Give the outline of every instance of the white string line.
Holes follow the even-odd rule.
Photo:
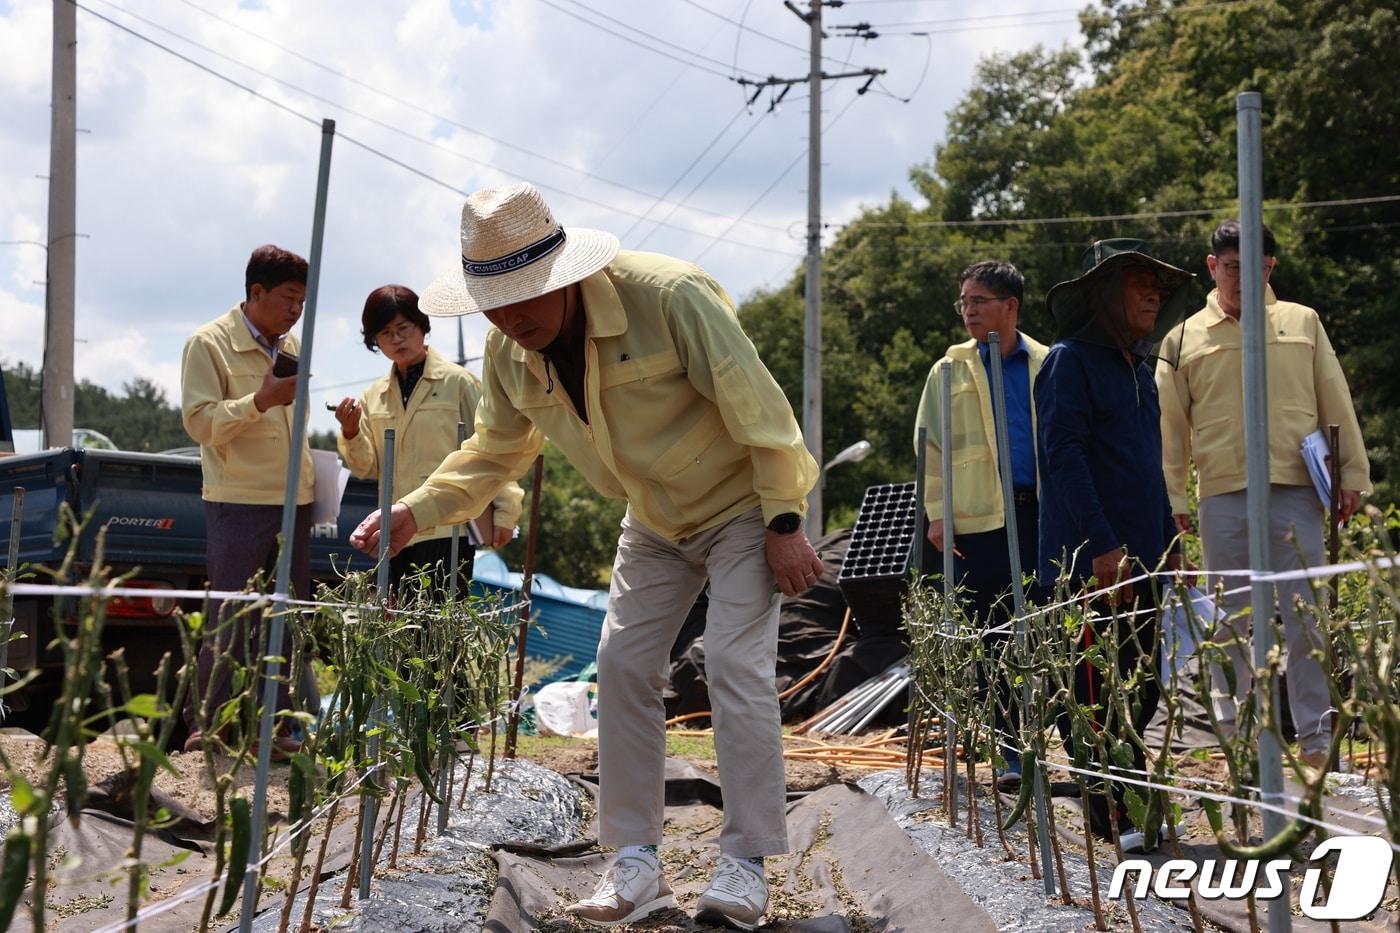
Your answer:
[[[348,603],[293,599],[285,594],[266,594],[232,591],[73,585],[14,583],[0,588],[16,595],[93,596],[101,598],[124,597],[202,599],[232,602],[268,603],[313,608],[358,609],[385,609],[382,605],[375,603]],[[480,614],[483,620],[513,612],[529,601],[521,599]],[[420,610],[388,609],[394,615],[412,617],[441,618],[440,613]]]
[[[169,911],[214,889],[227,880],[230,866],[219,877],[202,883],[173,897],[139,910],[134,918],[116,921],[98,929],[95,933],[116,933],[136,926],[142,921]],[[259,871],[283,849],[304,832],[333,806],[350,797],[353,791],[376,772],[387,767],[387,762],[381,762],[370,767],[353,783],[341,793],[323,804],[321,808],[305,818],[299,826],[292,830],[261,859],[255,863],[247,865],[246,871]]]
[[[1367,814],[1363,814],[1337,807],[1324,800],[1325,805],[1331,812],[1388,829],[1389,825],[1384,819]],[[935,712],[955,725],[967,729],[967,724],[940,708],[916,681],[912,681],[919,694]],[[988,727],[990,734],[1007,748],[1018,748],[1020,736],[1010,734],[993,726]],[[1212,779],[1172,774],[1173,779],[1199,784],[1208,784],[1223,788],[1228,786],[1223,782]],[[1110,770],[1122,773],[1151,776],[1146,770],[1109,765]],[[1066,758],[1063,762],[1037,759],[1040,765],[1051,764],[1072,771],[1078,770],[1071,766],[1070,759]],[[1304,799],[1293,795],[1280,793],[1275,796],[1293,803],[1305,803]],[[1262,789],[1248,784],[1241,784],[1238,788],[1263,795]],[[1254,805],[1262,802],[1239,798],[1227,798],[1234,801]],[[1100,776],[1113,778],[1112,774],[1105,772],[1086,772]],[[945,736],[945,749],[953,743]],[[1013,746],[1008,740],[1016,740],[1018,744]],[[1183,792],[1191,792],[1182,787]]]
[[[1334,805],[1324,799],[1324,803],[1331,812],[1389,830],[1389,825],[1383,818],[1367,814],[1354,812]],[[1170,779],[1193,784],[1204,784],[1222,788],[1230,787],[1225,782],[1207,778],[1176,774],[1172,774]],[[1153,773],[1140,769],[1109,765],[1109,772],[1149,776]],[[1280,793],[1272,796],[1294,803],[1306,803],[1305,799],[1292,794]],[[1263,795],[1264,791],[1260,788],[1246,784],[1239,784],[1236,789],[1243,790]],[[1058,767],[1067,768],[1073,763],[1068,757],[1061,760],[1052,758],[1050,762]]]
[[[1254,582],[1282,582],[1317,578],[1376,569],[1393,569],[1400,564],[1400,557],[1386,557],[1370,561],[1359,561],[1277,572],[1257,573],[1248,569],[1225,569],[1165,570],[1145,572],[1108,586],[1061,601],[1029,609],[1020,618],[1028,619],[1048,614],[1056,610],[1093,601],[1116,591],[1121,587],[1161,577],[1177,578],[1182,576],[1235,577],[1249,577],[1252,585],[1225,590],[1221,595],[1228,596],[1251,590]],[[1012,632],[1016,622],[1015,618],[998,626],[981,630],[978,635],[964,636],[941,633],[942,637],[959,640]],[[1134,613],[1124,612],[1116,614],[1118,618],[1125,618],[1135,614],[1144,614],[1150,610],[1138,610]]]
[[[1342,827],[1263,801],[1257,801],[1204,791],[1171,786],[1103,772],[1097,772],[1062,764],[1056,764],[1038,759],[1037,764],[1044,767],[1058,767],[1078,774],[1130,784],[1184,796],[1188,795],[1224,803],[1241,804],[1282,815],[1287,818],[1301,821],[1340,835],[1356,835],[1354,829]],[[1400,845],[1386,839],[1387,844],[1396,852],[1400,852]]]

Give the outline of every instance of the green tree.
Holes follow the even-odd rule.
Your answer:
[[[1146,238],[1162,258],[1195,272],[1201,303],[1210,285],[1204,265],[1210,229],[1236,212],[1236,94],[1251,89],[1264,93],[1265,206],[1400,195],[1400,156],[1387,129],[1400,124],[1400,103],[1387,84],[1400,70],[1395,4],[1370,0],[1255,0],[1234,4],[1171,0],[1102,0],[1081,14],[1088,54],[1044,48],[982,60],[970,90],[949,114],[947,136],[928,162],[912,168],[909,177],[927,204],[916,207],[897,198],[867,209],[841,231],[827,253],[823,287],[825,456],[863,435],[877,450],[859,469],[832,479],[826,490],[829,515],[855,508],[860,483],[901,481],[912,477],[911,429],[917,399],[931,362],[963,334],[956,318],[943,310],[956,295],[958,270],[978,258],[1012,260],[1028,278],[1021,327],[1047,342],[1055,335],[1043,302],[1050,285],[1077,274],[1081,252],[1095,239],[1125,235]],[[1318,307],[1347,370],[1366,436],[1380,499],[1394,499],[1400,479],[1391,464],[1400,436],[1393,400],[1400,396],[1400,337],[1392,323],[1400,313],[1400,206],[1384,200],[1318,209],[1268,209],[1266,220],[1279,236],[1281,263],[1272,279],[1279,295]],[[800,396],[801,282],[795,277],[786,287],[752,296],[740,311],[747,328],[792,400]],[[1118,220],[1024,223],[1032,219],[1106,215]]]
[[[95,429],[109,437],[123,450],[160,451],[192,444],[183,427],[179,407],[167,401],[164,390],[149,380],[139,377],[124,386],[120,396],[84,379],[74,387],[74,426]],[[41,372],[23,362],[3,365],[13,427],[33,429],[40,427]]]
[[[535,571],[549,575],[565,585],[588,588],[607,586],[626,502],[603,497],[592,488],[553,443],[546,442],[543,454],[545,462],[540,491],[540,508]],[[510,566],[523,568],[526,554],[533,481],[532,469],[519,481],[525,491],[524,510],[520,523],[521,535],[501,551],[502,556]]]

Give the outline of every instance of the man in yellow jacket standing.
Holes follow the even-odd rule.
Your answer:
[[[1249,568],[1242,367],[1241,282],[1238,220],[1226,220],[1213,232],[1207,266],[1216,284],[1205,307],[1187,320],[1182,331],[1164,340],[1157,376],[1161,406],[1164,473],[1178,530],[1191,531],[1186,474],[1193,461],[1198,474],[1200,528],[1206,569],[1223,571]],[[1358,510],[1362,494],[1371,490],[1369,463],[1344,374],[1316,311],[1303,305],[1278,300],[1267,282],[1276,264],[1276,240],[1267,226],[1263,231],[1270,449],[1271,558],[1275,572],[1297,568],[1324,564],[1322,508],[1299,450],[1304,437],[1330,422],[1341,426],[1341,520]],[[1331,732],[1329,678],[1312,652],[1322,644],[1315,617],[1295,609],[1295,600],[1314,601],[1307,580],[1278,583],[1278,609],[1284,623],[1288,653],[1288,695],[1302,757],[1313,768],[1324,765]],[[1214,675],[1216,710],[1222,721],[1233,727],[1237,702],[1250,691],[1252,667],[1246,642],[1232,649],[1238,689],[1230,697],[1223,674]],[[1223,607],[1232,615],[1219,634],[1248,636],[1248,594],[1238,577],[1223,577],[1227,593]]]
[[[292,406],[296,389],[296,375],[275,376],[274,361],[280,351],[296,357],[299,349],[297,338],[289,333],[300,319],[305,299],[308,267],[305,259],[271,244],[254,249],[245,271],[245,300],[217,319],[198,329],[187,341],[182,356],[182,417],[186,431],[200,445],[207,535],[207,567],[210,586],[217,591],[241,591],[259,571],[273,572],[281,527],[287,467],[292,442]],[[216,671],[216,660],[226,651],[242,662],[242,636],[222,626],[214,643],[203,646],[198,661],[198,677],[184,713],[191,733],[185,751],[202,748],[195,703],[204,703],[209,717],[230,698],[230,671],[225,664]],[[310,597],[310,522],[315,473],[305,437],[295,440],[303,446],[298,487],[291,581],[295,596]],[[300,748],[292,738],[279,734],[274,752],[279,758]],[[210,602],[210,620],[228,618],[238,606]],[[260,615],[253,609],[245,617],[255,646],[261,633]],[[289,708],[287,686],[279,684],[278,709]]]
[[[1011,569],[994,416],[995,408],[1003,403],[992,395],[989,333],[998,332],[1000,339],[1018,542],[1022,569],[1032,573],[1037,564],[1038,512],[1034,403],[1031,390],[1048,348],[1017,329],[1025,285],[1022,274],[1009,262],[989,260],[971,264],[961,273],[959,298],[953,303],[971,339],[952,346],[930,370],[919,406],[915,429],[926,428],[925,507],[929,522],[928,541],[937,551],[954,547],[956,583],[964,588],[963,604],[968,616],[990,627],[1011,619]],[[1020,751],[1014,740],[1014,724],[1001,713],[1012,701],[1005,678],[996,678],[995,726],[1002,737],[1001,754],[1007,765],[998,775],[998,786],[1008,790],[1020,786]],[[942,463],[942,370],[952,369],[953,505],[954,529],[945,529]],[[937,572],[942,564],[925,560],[925,571]],[[979,670],[979,682],[985,690],[987,673]]]
[[[474,435],[421,486],[394,505],[390,520],[391,551],[422,530],[476,515],[505,483],[522,475],[548,437],[599,492],[628,502],[612,576],[608,610],[598,650],[599,698],[600,841],[619,853],[593,896],[569,907],[570,915],[598,926],[628,923],[675,903],[656,853],[663,830],[665,733],[663,696],[669,648],[695,598],[709,580],[706,662],[721,782],[726,791],[719,863],[696,917],[754,930],[769,903],[762,857],[788,851],[780,722],[774,679],[779,598],[810,588],[823,568],[800,525],[817,472],[786,399],[739,325],[731,299],[711,277],[690,263],[654,254],[619,251],[617,238],[600,231],[561,227],[534,187],[524,184],[474,193],[462,208],[462,261],[422,293],[419,306],[431,316],[483,312],[495,327],[487,336],[482,397]],[[351,536],[358,547],[375,549],[382,518],[375,512]]]

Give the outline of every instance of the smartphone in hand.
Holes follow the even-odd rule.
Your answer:
[[[284,378],[297,375],[299,362],[298,357],[282,350],[277,351],[272,370],[273,375],[279,378]]]

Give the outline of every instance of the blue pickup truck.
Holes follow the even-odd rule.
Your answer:
[[[58,566],[69,544],[53,540],[61,504],[65,503],[79,516],[91,515],[78,546],[74,580],[85,578],[94,557],[97,529],[106,528],[104,561],[114,574],[138,571],[127,587],[197,589],[206,586],[204,511],[201,498],[201,467],[197,456],[67,448],[0,458],[0,561],[8,551],[15,487],[25,489],[19,534],[20,564]],[[20,721],[44,716],[62,678],[62,655],[46,648],[53,639],[53,598],[18,595],[15,600],[15,625],[27,637],[10,643],[7,665],[21,673],[36,669],[43,673],[25,693],[10,698]],[[151,675],[163,652],[179,653],[179,640],[170,620],[177,604],[169,599],[126,598],[110,603],[106,637],[111,649],[124,648],[133,675],[146,682],[132,684],[139,692],[152,688]],[[368,568],[372,563],[348,544],[349,533],[377,504],[377,488],[373,481],[351,479],[344,496],[338,523],[315,526],[312,542],[312,566],[315,579],[334,582],[338,570]],[[29,575],[31,582],[52,582],[42,572]],[[198,609],[198,600],[185,608]]]

